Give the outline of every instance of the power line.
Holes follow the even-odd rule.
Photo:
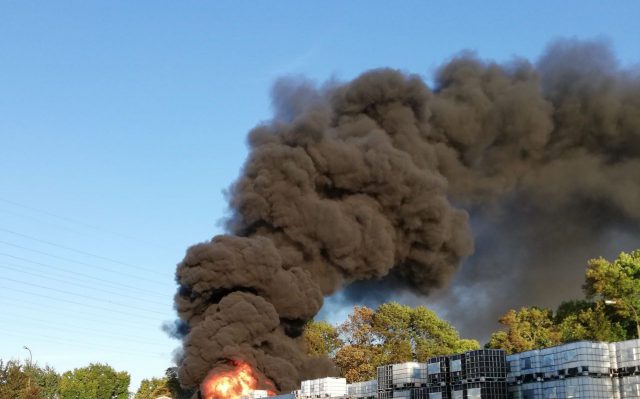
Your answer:
[[[127,289],[131,291],[138,291],[148,297],[158,298],[156,299],[162,298],[166,299],[168,295],[166,293],[160,294],[162,293],[146,290],[132,286],[106,280],[77,272],[75,272],[64,269],[57,268],[51,265],[39,264],[48,268],[43,270],[43,269],[31,266],[32,265],[19,264],[3,260],[3,263],[10,266],[22,269],[38,272],[44,271],[49,272],[53,272],[56,276],[61,273],[66,274],[75,280],[81,278],[93,280],[99,282],[100,286],[105,285],[111,286],[117,289]],[[23,258],[15,257],[2,253],[0,253],[3,256],[14,259],[18,259],[22,261],[31,263],[34,262]],[[91,281],[85,281],[86,283],[91,284]],[[73,282],[70,280],[64,280],[68,282]]]
[[[156,342],[152,342],[147,339],[147,337],[135,336],[124,334],[109,334],[109,332],[104,330],[88,328],[83,326],[79,326],[67,323],[63,325],[25,316],[21,314],[9,313],[5,313],[5,315],[10,314],[16,317],[17,322],[13,322],[16,324],[30,323],[47,327],[47,329],[56,330],[62,332],[68,331],[69,332],[73,332],[84,331],[93,335],[91,336],[101,336],[105,338],[110,338],[125,339],[129,341],[135,342],[148,345],[163,346],[164,348],[167,344]]]
[[[104,299],[76,293],[70,291],[62,290],[28,282],[5,277],[0,277],[0,280],[3,280],[25,285],[56,292],[79,297],[96,301],[101,302],[105,302],[109,303],[113,305],[125,307],[131,309],[135,309],[147,312],[155,313],[163,315],[166,313],[129,305]]]
[[[11,230],[0,227],[0,231],[3,231],[10,234],[29,239],[38,242],[42,243],[56,247],[73,252],[103,260],[141,270],[146,272],[157,273],[157,271],[149,268],[139,266],[124,262],[100,255],[95,254],[56,243],[38,238]]]
[[[18,289],[11,287],[0,287],[4,290],[8,290],[21,293],[22,294],[28,294],[26,295],[41,297],[50,300],[74,304],[80,306],[88,307],[92,309],[97,309],[114,313],[128,315],[137,318],[158,321],[158,319],[147,316],[134,313],[131,313],[119,310],[107,308],[69,300],[67,299],[58,298],[28,291]],[[147,312],[145,309],[145,313]]]
[[[124,239],[136,241],[148,245],[165,250],[166,250],[166,246],[156,243],[151,242],[132,236],[93,225],[79,220],[60,215],[44,210],[29,206],[4,198],[0,198],[0,202],[2,202],[25,209],[52,217],[70,223],[78,225],[101,232],[117,236]]]
[[[137,287],[132,286],[124,284],[110,282],[96,277],[78,272],[65,269],[49,264],[44,263],[21,257],[1,252],[0,251],[0,255],[25,262],[42,266],[48,268],[54,269],[60,271],[64,273],[80,276],[100,282],[123,287],[148,293],[160,296],[165,296],[165,294],[159,292],[147,290],[143,288]],[[24,267],[21,264],[20,267]],[[120,276],[122,275],[118,274]]]
[[[61,345],[65,345],[65,348],[81,346],[90,349],[100,349],[105,350],[111,353],[118,353],[126,355],[133,355],[140,356],[138,355],[151,356],[166,359],[166,356],[156,352],[152,352],[133,350],[129,350],[125,351],[106,346],[92,344],[90,343],[74,341],[63,341],[51,338],[51,337],[39,334],[32,331],[21,331],[17,329],[13,329],[8,331],[3,331],[3,334],[12,335],[24,339],[25,337],[30,338],[35,337],[42,341],[60,344]]]
[[[105,318],[94,318],[95,312],[89,314],[78,310],[78,309],[71,310],[64,308],[56,308],[55,311],[56,315],[62,314],[71,315],[72,319],[84,320],[96,323],[102,323],[115,326],[131,327],[135,325],[140,328],[150,326],[150,324],[141,320],[136,316],[121,315],[119,316],[132,317],[129,320],[112,316]],[[41,312],[43,308],[42,304],[26,301],[23,297],[19,301],[11,297],[0,298],[0,302],[12,307],[12,309],[25,309],[31,311],[36,311]],[[124,324],[118,324],[118,322],[122,323]]]
[[[91,264],[84,262],[76,260],[63,257],[33,248],[27,247],[12,243],[0,240],[2,244],[27,251],[36,253],[67,262],[74,263],[95,268],[101,270],[122,275],[128,276],[132,278],[138,279],[145,280],[152,283],[159,284],[163,284],[165,283],[156,280],[150,279],[146,277],[142,277],[127,273],[111,269],[107,267]]]
[[[76,230],[67,226],[62,226],[48,221],[44,221],[34,217],[30,215],[26,215],[21,213],[5,209],[0,209],[0,212],[14,216],[30,220],[35,222],[41,224],[54,227],[54,228],[79,235],[85,235],[88,233],[85,231]]]
[[[104,289],[77,283],[75,282],[37,273],[27,271],[4,264],[0,264],[0,268],[5,269],[12,270],[23,274],[27,274],[32,276],[45,278],[50,280],[59,281],[65,283],[69,283],[75,286],[81,287],[89,289],[93,291],[97,291],[128,298],[139,301],[141,300],[144,302],[164,306],[166,305],[166,303],[162,303],[129,295],[125,293],[123,293],[105,290]]]

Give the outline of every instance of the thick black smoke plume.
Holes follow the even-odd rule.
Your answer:
[[[561,285],[565,291],[548,293],[552,301],[579,287],[584,258],[574,264],[576,250],[607,242],[611,234],[637,234],[640,224],[640,82],[638,76],[618,69],[608,49],[600,44],[563,41],[552,46],[536,66],[522,60],[505,65],[484,62],[465,54],[441,67],[432,90],[417,76],[386,69],[367,72],[348,84],[317,88],[307,82],[283,80],[274,87],[275,118],[269,123],[258,126],[249,134],[250,154],[241,176],[230,191],[231,217],[227,234],[190,248],[177,271],[176,308],[188,330],[179,367],[182,384],[195,388],[210,372],[226,368],[231,360],[244,359],[282,390],[294,390],[300,379],[330,373],[331,365],[324,359],[306,357],[300,337],[304,323],[314,317],[323,306],[323,298],[343,289],[342,297],[353,300],[382,299],[402,293],[450,300],[450,312],[466,307],[473,291],[486,295],[478,304],[488,319],[508,304],[532,300]],[[472,229],[477,237],[477,252],[465,262],[448,293],[441,290],[473,251]],[[527,281],[514,289],[513,284]]]

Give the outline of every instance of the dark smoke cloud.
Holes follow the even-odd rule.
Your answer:
[[[604,248],[614,231],[632,238],[640,225],[640,80],[629,72],[619,70],[609,50],[600,44],[565,41],[552,45],[536,66],[521,59],[507,65],[483,62],[468,54],[455,58],[439,70],[432,91],[419,77],[388,69],[369,71],[348,84],[333,84],[320,88],[301,80],[282,80],[274,86],[275,118],[249,132],[250,155],[230,194],[231,217],[227,234],[190,248],[177,271],[176,309],[187,330],[179,373],[184,386],[196,387],[209,373],[224,370],[232,359],[246,360],[281,390],[293,390],[301,379],[327,374],[332,369],[327,360],[306,357],[301,340],[302,326],[320,311],[325,297],[339,292],[341,303],[382,300],[396,296],[416,301],[429,294],[434,303],[458,321],[475,321],[473,314],[492,320],[509,305],[544,298],[550,303],[578,291],[586,249]],[[456,274],[460,263],[473,252],[472,227],[476,238],[476,251]],[[454,274],[453,285],[444,289]]]

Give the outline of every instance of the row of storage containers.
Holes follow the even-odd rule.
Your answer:
[[[603,376],[611,374],[632,374],[640,370],[640,339],[612,343],[583,341],[575,342],[545,349],[528,351],[507,356],[509,368],[509,381],[521,381],[523,376],[529,376],[534,375],[539,378],[552,378],[558,376],[573,376],[580,375]]]
[[[378,399],[508,399],[507,385],[505,381],[485,381],[481,382],[460,383],[452,385],[423,387],[389,391],[379,391]]]
[[[612,378],[604,377],[579,376],[567,378],[517,384],[510,384],[507,388],[507,383],[503,381],[485,381],[447,384],[447,385],[380,391],[376,392],[377,384],[375,380],[348,384],[346,394],[349,398],[376,399],[544,399],[580,399],[640,399],[640,375],[632,375]],[[344,397],[345,394],[337,390],[317,395],[303,395],[301,390],[296,392],[295,397]],[[246,399],[254,399],[267,397],[267,391],[256,390]],[[294,395],[290,395],[283,399],[294,399]],[[314,385],[312,379],[311,384],[307,383],[302,385]],[[273,396],[268,399],[279,399]]]
[[[313,380],[306,380],[301,382],[300,397],[309,398],[340,397],[347,396],[347,386],[345,378],[327,377]]]
[[[482,349],[449,356],[440,356],[428,359],[427,363],[412,362],[380,366],[377,370],[377,376],[378,390],[386,390],[439,385],[445,385],[452,382],[474,382],[506,380],[507,376],[507,362],[505,352],[501,350],[489,349]]]
[[[571,399],[575,398],[598,399],[621,398],[618,386],[614,386],[614,380],[610,378],[598,378],[587,376],[580,376],[571,378],[519,384],[509,386],[509,399]]]

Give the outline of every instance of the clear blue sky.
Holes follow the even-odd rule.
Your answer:
[[[462,49],[474,50],[483,58],[505,61],[516,55],[536,59],[549,41],[557,37],[608,38],[623,65],[640,63],[640,1],[499,1],[415,2],[337,1],[308,2],[288,1],[0,1],[0,359],[27,357],[23,344],[32,348],[34,361],[50,364],[62,371],[100,360],[133,375],[132,391],[142,378],[162,375],[179,343],[166,337],[159,325],[172,319],[173,273],[187,246],[222,232],[218,222],[226,213],[223,191],[235,178],[246,155],[245,133],[270,115],[269,89],[276,77],[298,73],[320,81],[332,78],[347,80],[372,67],[390,66],[429,77],[438,65]]]

